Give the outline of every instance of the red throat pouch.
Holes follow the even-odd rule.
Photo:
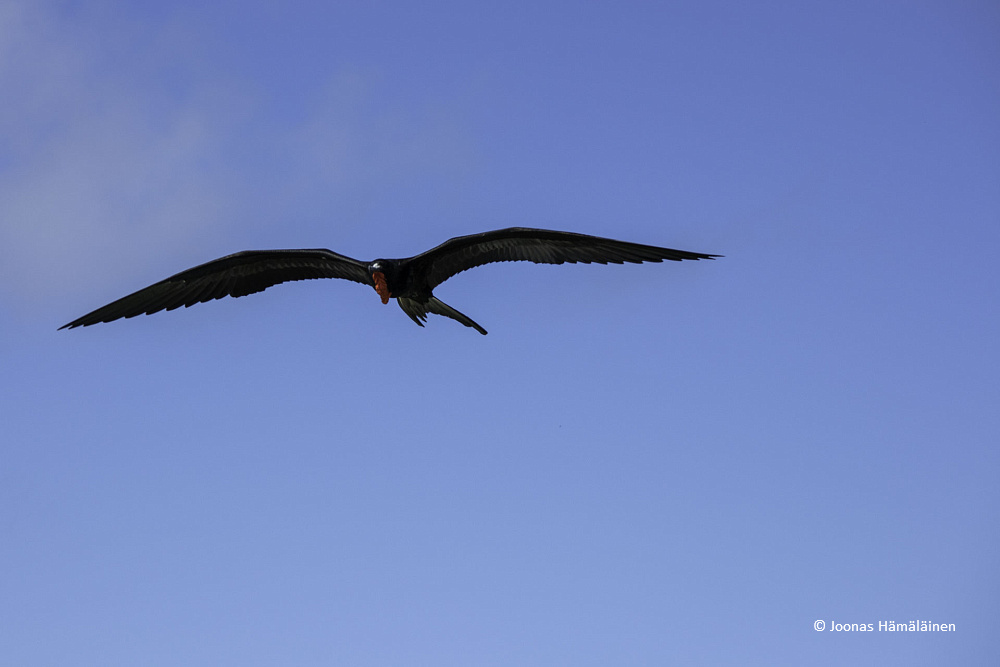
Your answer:
[[[374,272],[372,275],[375,285],[375,289],[380,297],[383,304],[388,304],[391,296],[384,274],[381,272]]]

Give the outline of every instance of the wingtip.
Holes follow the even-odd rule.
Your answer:
[[[88,326],[96,322],[88,322],[83,320],[86,318],[80,318],[63,325],[56,330],[60,331],[66,329],[71,329],[75,328]]]

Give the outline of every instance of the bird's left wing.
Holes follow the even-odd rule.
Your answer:
[[[189,269],[115,301],[59,328],[72,328],[179,308],[228,296],[238,297],[262,291],[273,285],[290,281],[326,278],[341,278],[368,285],[374,285],[363,262],[324,249],[304,249],[300,250],[277,250],[245,251],[226,256]]]
[[[460,272],[489,263],[513,261],[525,261],[550,264],[577,263],[632,263],[711,259],[719,256],[633,243],[575,233],[531,228],[508,228],[483,233],[453,238],[439,246],[410,259],[416,271],[424,272],[431,289]]]

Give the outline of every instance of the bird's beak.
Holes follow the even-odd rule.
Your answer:
[[[376,291],[380,297],[383,304],[388,304],[391,297],[384,274],[381,272],[376,271],[372,275],[375,284],[374,286]]]

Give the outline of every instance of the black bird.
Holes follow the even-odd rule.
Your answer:
[[[486,330],[469,318],[436,298],[431,291],[449,278],[463,271],[492,262],[525,261],[548,264],[579,263],[632,263],[710,259],[720,256],[631,243],[575,233],[525,228],[510,228],[453,238],[426,252],[406,259],[380,259],[364,262],[323,249],[268,250],[238,252],[189,269],[113,302],[65,325],[59,329],[84,326],[189,306],[226,296],[239,297],[262,291],[273,285],[289,281],[324,278],[340,278],[372,286],[385,304],[394,297],[402,309],[417,325],[422,326],[430,313],[449,317],[485,335]]]

